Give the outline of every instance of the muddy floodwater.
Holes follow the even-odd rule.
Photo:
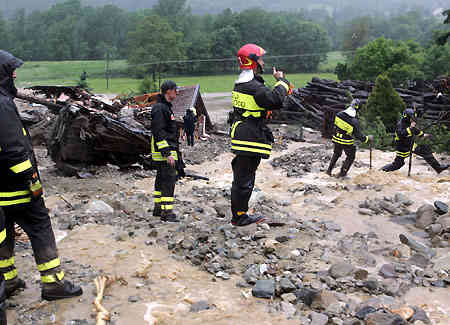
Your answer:
[[[84,179],[60,177],[44,148],[36,149],[46,194],[46,201],[51,213],[66,276],[83,286],[84,296],[63,301],[45,302],[40,300],[39,275],[35,268],[32,252],[25,236],[21,236],[16,252],[16,263],[20,275],[27,283],[27,288],[8,300],[8,319],[10,324],[47,324],[74,325],[95,324],[94,298],[96,294],[93,279],[102,274],[120,279],[106,289],[103,304],[111,313],[111,325],[204,324],[302,324],[312,310],[306,306],[293,306],[292,314],[280,307],[281,298],[263,299],[252,297],[252,285],[243,285],[243,273],[252,265],[278,265],[272,277],[294,276],[298,269],[302,270],[301,284],[320,290],[326,286],[318,276],[347,255],[342,251],[334,257],[338,242],[355,238],[361,234],[374,234],[368,246],[375,262],[361,267],[376,278],[381,265],[395,261],[388,253],[378,253],[380,246],[387,251],[396,247],[407,255],[412,252],[399,242],[399,235],[407,233],[417,240],[424,240],[411,224],[398,223],[387,213],[360,214],[360,204],[367,200],[382,200],[401,194],[411,201],[408,208],[412,213],[425,204],[433,204],[436,199],[450,204],[450,171],[437,175],[420,159],[414,159],[412,177],[407,177],[407,165],[399,171],[387,174],[378,170],[395,158],[392,152],[373,151],[373,168],[369,170],[369,150],[360,149],[346,180],[330,177],[323,172],[332,153],[332,146],[315,131],[305,131],[306,142],[291,142],[281,150],[275,151],[270,160],[263,160],[257,172],[256,187],[251,202],[251,209],[271,212],[265,217],[283,218],[284,227],[251,226],[242,231],[229,228],[229,190],[232,180],[231,161],[234,155],[224,150],[214,157],[186,168],[193,173],[209,177],[210,181],[183,180],[177,183],[175,209],[182,218],[181,224],[165,224],[153,219],[151,211],[154,174],[136,169],[121,172],[113,166],[102,167],[91,177]],[[416,285],[396,296],[395,303],[401,306],[417,306],[425,310],[432,324],[450,324],[450,288],[444,287]],[[286,155],[322,150],[328,157],[307,164],[307,172],[288,178],[289,168],[274,167],[273,161]],[[205,100],[213,121],[225,122],[229,94],[207,95]],[[370,293],[349,287],[348,283],[334,283],[326,289],[335,288],[356,306],[375,296]],[[92,200],[103,200],[115,210],[113,214],[98,216],[86,214],[86,208]],[[314,224],[335,225],[340,230],[321,235],[321,229],[314,230]],[[436,247],[436,260],[450,257],[449,247]],[[203,154],[209,140],[198,140],[200,151],[189,154],[192,159]],[[257,255],[261,247],[276,239],[276,244],[270,253]],[[202,251],[202,246],[211,247],[199,261],[193,252]],[[207,234],[204,243],[196,239],[199,232]],[[214,261],[227,276],[218,275],[214,267]],[[303,256],[282,259],[297,250]],[[220,207],[224,207],[223,215],[217,212]],[[232,251],[235,258],[226,259]],[[262,236],[254,241],[254,233]],[[274,206],[262,206],[272,201]],[[450,272],[448,264],[442,268]],[[285,268],[287,262],[294,265]],[[334,324],[330,315],[329,324]]]

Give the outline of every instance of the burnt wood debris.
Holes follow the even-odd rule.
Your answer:
[[[157,92],[138,96],[118,97],[111,101],[91,93],[78,87],[52,86],[35,86],[26,89],[17,96],[21,100],[39,105],[20,110],[22,120],[30,130],[34,144],[47,145],[49,153],[59,169],[66,175],[75,175],[87,166],[113,164],[123,168],[138,163],[145,164],[150,154],[151,122],[150,117],[151,107],[155,102]],[[305,87],[295,89],[291,95],[286,97],[282,110],[273,112],[270,123],[298,123],[306,127],[321,131],[323,137],[330,138],[333,132],[335,114],[348,107],[349,97],[361,99],[362,104],[366,103],[374,86],[372,82],[348,80],[341,82],[317,78],[313,78]],[[415,107],[421,116],[430,122],[444,120],[448,126],[450,117],[449,81],[449,77],[437,79],[431,82],[415,83],[412,87],[395,89],[408,107]],[[197,116],[204,115],[206,130],[220,134],[226,134],[215,129],[200,93],[200,85],[187,87],[180,87],[174,106],[174,115],[181,130],[183,126],[183,116],[187,108],[196,107]]]

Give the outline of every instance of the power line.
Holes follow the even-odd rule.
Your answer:
[[[128,65],[128,67],[139,67],[152,65],[169,64],[197,63],[212,62],[229,62],[236,61],[235,57],[231,58],[220,58],[216,59],[212,58],[208,59],[184,60],[173,60],[153,62],[145,63],[134,65]],[[315,53],[296,54],[290,55],[268,56],[264,56],[264,60],[273,59],[289,58],[306,57],[325,55],[332,52],[319,52]],[[342,51],[339,53],[346,54],[353,54],[357,51]]]

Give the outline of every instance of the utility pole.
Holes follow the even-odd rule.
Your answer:
[[[106,55],[106,66],[105,70],[106,69],[105,73],[106,77],[106,86],[108,90],[109,88],[109,63],[110,55],[109,50],[107,50]]]

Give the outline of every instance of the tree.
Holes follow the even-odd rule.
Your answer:
[[[434,45],[429,48],[425,50],[425,58],[422,67],[426,79],[433,79],[441,75],[450,74],[450,44],[446,44],[442,46],[438,45]]]
[[[402,111],[407,107],[399,95],[394,89],[388,75],[382,74],[377,77],[374,89],[370,95],[363,114],[366,121],[376,121],[377,116],[379,116],[387,130],[392,131],[394,130],[398,119]]]
[[[436,41],[438,45],[444,45],[447,41],[450,36],[450,32],[446,31],[448,32],[442,32],[440,36],[438,37]],[[450,24],[450,9],[443,11],[442,15],[446,16],[446,18],[444,22],[444,24]]]
[[[392,40],[381,37],[369,43],[362,48],[358,49],[353,59],[349,64],[348,70],[353,79],[374,81],[379,74],[386,73],[392,80],[395,85],[400,85],[409,80],[422,79],[424,74],[419,70],[424,56],[421,52],[421,47],[417,45],[414,46],[404,42],[395,42]],[[417,52],[413,53],[411,49],[416,48]]]
[[[174,31],[165,19],[156,15],[152,15],[146,17],[138,23],[135,29],[129,32],[128,37],[128,61],[130,65],[141,66],[135,70],[141,73],[151,70],[152,67],[142,65],[147,63],[171,60],[184,58],[184,48],[182,42],[182,34]]]
[[[183,23],[184,19],[190,14],[190,8],[188,8],[186,4],[188,2],[185,0],[159,0],[153,7],[154,13],[166,19],[175,31],[182,31]]]

